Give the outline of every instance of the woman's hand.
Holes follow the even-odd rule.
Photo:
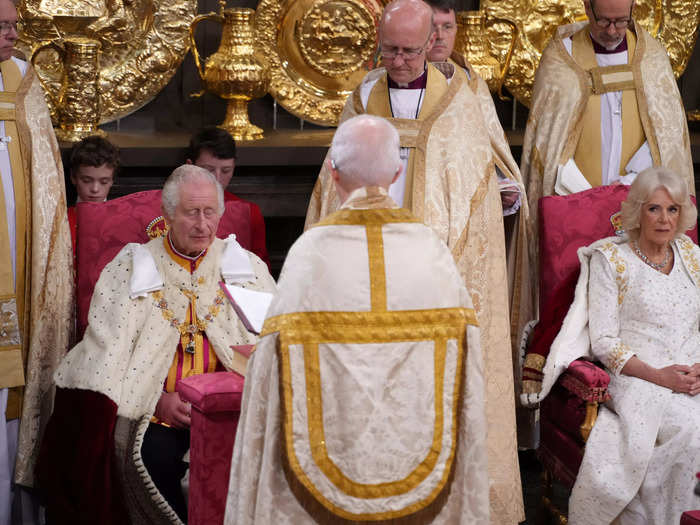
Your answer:
[[[691,366],[685,365],[672,365],[658,369],[651,366],[634,356],[632,356],[621,370],[622,374],[640,378],[671,390],[678,393],[684,393],[693,396],[700,393],[700,362]]]
[[[700,393],[700,366],[696,365],[691,366],[683,365],[671,365],[657,370],[657,377],[656,384],[670,389],[674,392],[681,393],[685,393],[693,396]]]

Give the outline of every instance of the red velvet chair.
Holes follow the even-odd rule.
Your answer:
[[[539,203],[540,233],[540,318],[531,335],[523,368],[523,380],[534,384],[542,382],[542,366],[572,302],[580,268],[576,250],[599,239],[621,233],[620,204],[626,197],[629,190],[628,186],[603,186],[567,196],[551,196],[542,198]],[[557,516],[564,524],[566,519],[551,501],[551,482],[555,478],[568,489],[572,488],[582,460],[586,441],[597,416],[598,404],[609,399],[607,389],[610,379],[606,371],[585,360],[576,360],[569,366],[540,406],[540,442],[537,454],[544,468],[545,486],[542,501],[544,507]],[[697,243],[697,227],[689,235]]]
[[[191,525],[215,525],[223,522],[226,495],[228,487],[231,455],[238,421],[244,378],[232,372],[219,372],[191,377],[178,383],[177,388],[183,398],[192,403],[189,500],[188,521]],[[94,287],[104,266],[129,242],[145,242],[163,234],[167,229],[160,207],[161,190],[135,193],[103,203],[81,203],[77,205],[77,291],[77,311],[79,334],[83,333],[87,324],[89,305]],[[250,212],[247,204],[236,201],[225,202],[225,212],[219,224],[217,236],[223,238],[234,232],[238,241],[245,249],[250,247]],[[237,347],[238,351],[250,353],[251,347]]]

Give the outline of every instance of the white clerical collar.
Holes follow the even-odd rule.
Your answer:
[[[168,232],[168,240],[170,248],[175,252],[178,256],[190,261],[195,261],[201,257],[207,250],[207,249],[202,250],[200,253],[194,256],[189,256],[182,253],[177,249],[171,239],[170,232]]]

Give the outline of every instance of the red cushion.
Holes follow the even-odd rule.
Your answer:
[[[190,461],[188,503],[188,524],[193,525],[223,524],[233,447],[240,415],[240,405],[243,386],[243,377],[233,372],[216,372],[189,377],[178,382],[177,389],[182,397],[192,402],[190,444]]]
[[[680,525],[700,525],[700,510],[695,510],[693,511],[687,511],[682,514],[680,522]]]
[[[602,186],[566,196],[544,196],[539,202],[540,252],[540,321],[535,328],[532,343],[527,352],[547,356],[551,345],[559,330],[574,296],[574,292],[580,269],[577,252],[580,247],[586,246],[597,240],[614,235],[615,229],[611,221],[612,216],[619,212],[621,202],[625,200],[629,190],[629,186],[618,185],[614,186]],[[697,243],[697,226],[687,234]]]
[[[160,190],[151,190],[132,194],[102,203],[78,203],[77,208],[77,305],[78,335],[82,336],[86,326],[90,302],[94,287],[104,266],[129,242],[146,243],[149,239],[146,229],[151,222],[162,215]],[[250,228],[250,207],[238,201],[225,202],[225,212],[219,224],[216,236],[223,238],[234,232],[238,241],[247,250],[251,245]]]
[[[603,402],[609,399],[609,395],[606,391],[610,381],[608,373],[594,364],[584,360],[579,359],[571,363],[559,380],[565,388],[585,401],[592,402]]]
[[[176,388],[183,400],[191,403],[193,407],[205,414],[210,414],[222,412],[240,411],[244,381],[244,377],[234,372],[216,372],[196,375],[178,381]]]

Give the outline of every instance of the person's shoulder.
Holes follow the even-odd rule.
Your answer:
[[[29,65],[23,53],[18,50],[14,50],[11,59],[17,66],[23,77],[26,73]]]
[[[382,76],[386,75],[386,70],[384,67],[380,67],[369,71],[362,80],[358,86],[358,88],[370,85],[374,85]]]
[[[251,201],[242,198],[232,193],[225,190],[224,193],[224,199],[225,203],[230,202],[237,202],[250,208],[251,214],[259,211],[259,206],[255,203]]]
[[[666,49],[662,43],[655,38],[639,24],[636,24],[634,30],[638,42],[642,41],[645,47],[644,54],[644,58],[648,59],[653,56],[664,60],[670,64],[670,60]]]
[[[621,237],[617,236],[613,236],[598,240],[586,247],[579,249],[580,252],[587,253],[591,255],[605,258],[611,265],[622,269],[626,269],[626,261],[631,253],[630,240],[625,236]]]

